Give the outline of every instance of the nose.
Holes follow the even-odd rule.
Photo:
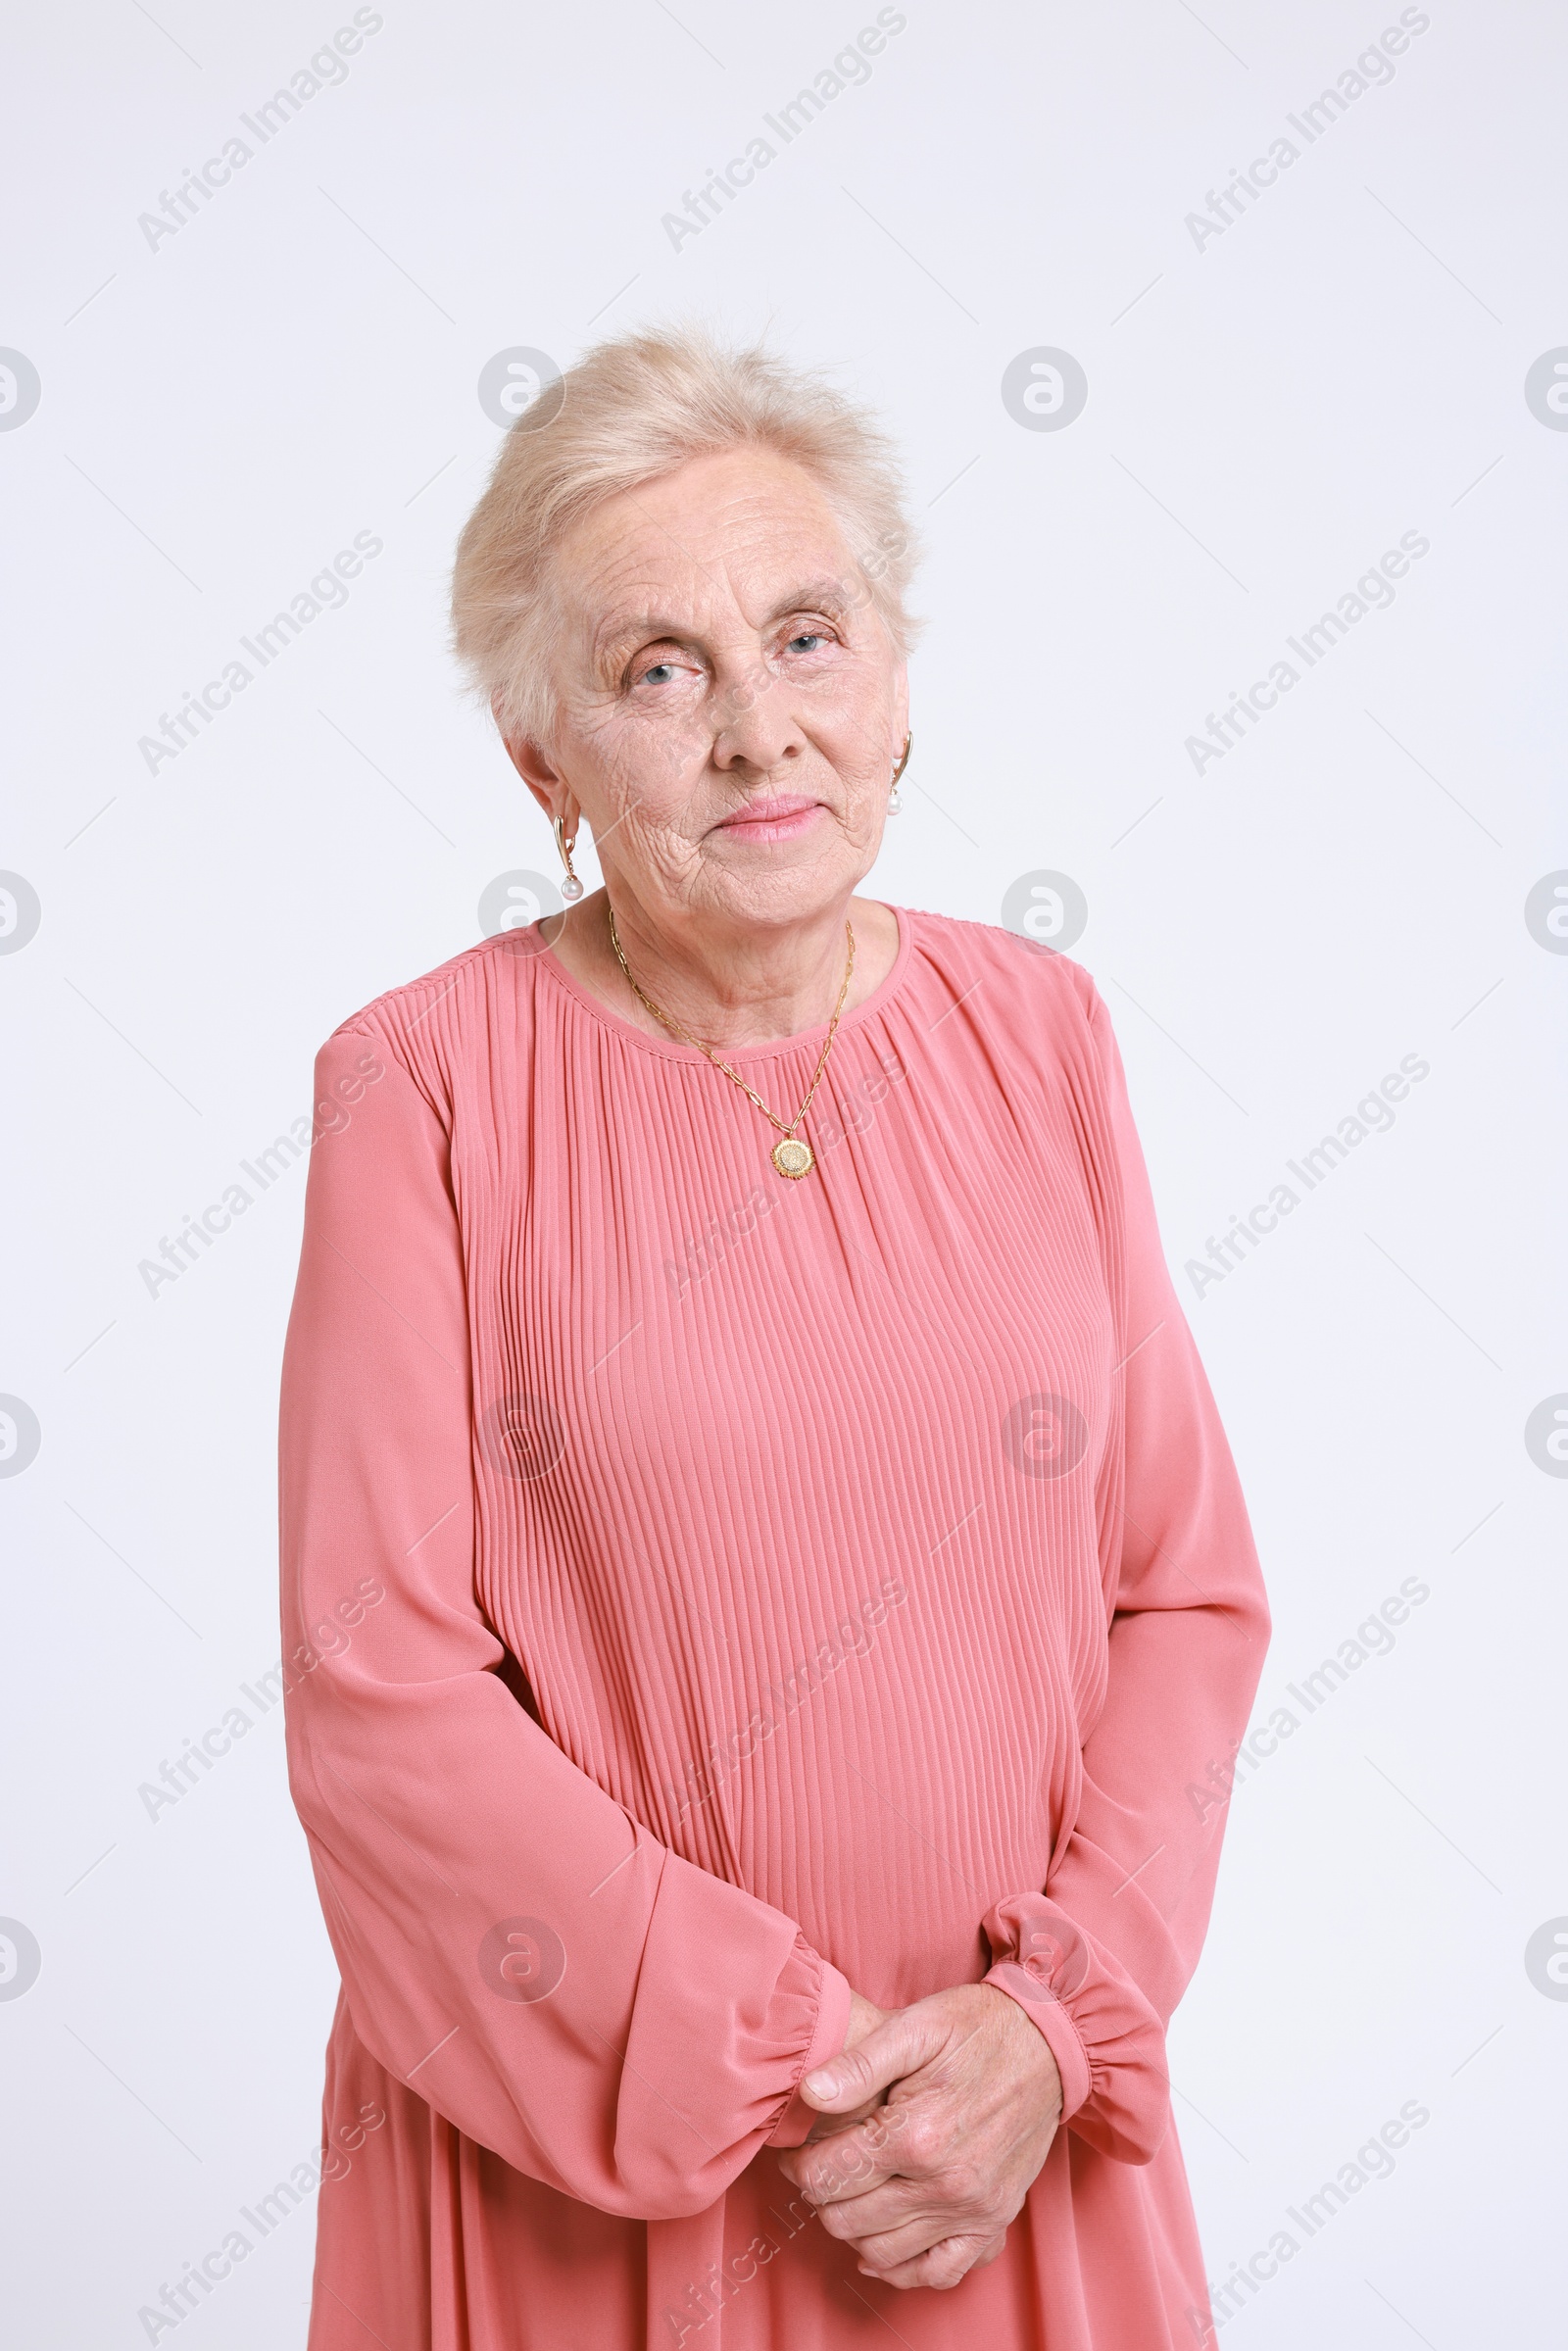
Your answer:
[[[712,763],[724,773],[747,768],[764,774],[790,759],[802,756],[808,747],[807,735],[788,708],[788,699],[780,685],[765,668],[755,662],[750,666],[718,681],[715,692]]]

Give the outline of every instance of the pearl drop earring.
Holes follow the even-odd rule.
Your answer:
[[[564,837],[564,817],[559,813],[554,820],[554,832],[557,847],[565,870],[565,877],[562,885],[562,898],[569,904],[578,901],[583,895],[583,884],[574,872],[572,864],[572,850],[574,843],[568,843]]]

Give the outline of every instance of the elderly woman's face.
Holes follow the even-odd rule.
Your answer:
[[[807,472],[767,451],[744,450],[691,462],[670,476],[599,506],[562,543],[552,577],[563,619],[554,671],[557,716],[551,742],[517,761],[551,808],[587,817],[608,878],[623,882],[651,918],[787,925],[851,893],[876,857],[906,712],[906,677],[831,510]]]

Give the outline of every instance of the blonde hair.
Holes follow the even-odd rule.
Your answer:
[[[890,438],[870,416],[819,376],[792,367],[762,348],[725,349],[702,328],[647,329],[601,343],[564,372],[556,414],[534,429],[525,416],[506,435],[490,479],[459,541],[452,582],[453,648],[505,735],[546,739],[554,714],[548,667],[556,616],[549,592],[551,559],[564,533],[596,504],[672,472],[691,459],[752,445],[793,461],[813,478],[839,522],[856,563],[851,590],[875,607],[900,657],[906,655],[916,629],[904,601],[918,553]]]

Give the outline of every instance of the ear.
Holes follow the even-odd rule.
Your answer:
[[[574,835],[578,813],[577,806],[564,780],[541,745],[529,736],[510,736],[504,729],[498,696],[492,700],[492,711],[509,757],[548,820],[553,824],[557,813],[564,814],[567,833]]]
[[[900,661],[895,674],[893,708],[893,763],[897,762],[909,730],[909,689],[906,663]]]

